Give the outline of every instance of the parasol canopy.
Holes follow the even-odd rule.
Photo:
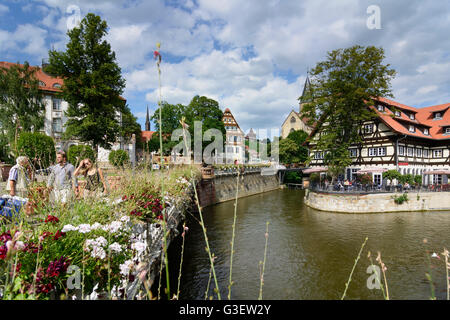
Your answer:
[[[357,174],[374,173],[382,173],[387,171],[387,169],[379,167],[367,167],[369,168],[362,169],[356,172]]]
[[[303,170],[303,173],[306,174],[314,173],[319,172],[324,172],[328,171],[328,168],[326,167],[312,167],[314,168],[309,168],[305,170]]]
[[[422,173],[425,175],[432,175],[436,174],[439,175],[450,175],[450,170],[436,170],[434,171],[426,171]]]

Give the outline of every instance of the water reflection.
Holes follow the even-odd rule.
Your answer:
[[[441,253],[445,246],[450,247],[450,212],[363,214],[346,214],[316,211],[303,204],[303,190],[280,190],[239,200],[236,232],[232,295],[232,299],[257,299],[259,290],[259,262],[263,260],[266,221],[270,221],[268,252],[264,280],[263,295],[264,299],[340,299],[355,259],[366,236],[369,240],[354,273],[352,282],[347,292],[347,299],[383,299],[382,292],[378,290],[369,290],[365,284],[369,275],[365,272],[370,263],[367,254],[370,250],[374,261],[377,251],[381,252],[383,261],[387,266],[387,278],[391,299],[429,299],[431,294],[430,283],[424,278],[430,267],[426,251]],[[204,299],[210,271],[210,266],[202,231],[194,217],[189,219],[190,229],[187,233],[180,299]],[[229,273],[230,246],[234,208],[232,201],[204,209],[204,218],[212,251],[217,257],[215,266],[222,296],[226,298]],[[433,258],[431,267],[437,298],[446,298],[445,267],[443,261]],[[175,278],[179,262],[176,257],[179,253],[179,238],[172,246],[170,253],[172,263],[170,269]],[[422,243],[425,237],[429,243]]]

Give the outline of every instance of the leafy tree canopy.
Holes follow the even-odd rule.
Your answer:
[[[317,150],[323,150],[327,152],[324,161],[330,167],[336,167],[336,172],[341,171],[352,162],[348,150],[350,146],[362,143],[362,133],[360,129],[365,121],[373,119],[376,113],[368,107],[375,104],[373,99],[379,97],[392,97],[390,83],[396,73],[388,64],[382,64],[385,57],[383,49],[372,46],[365,47],[359,46],[354,46],[349,48],[335,50],[328,53],[327,60],[318,63],[311,72],[311,84],[303,99],[308,102],[303,105],[300,117],[306,117],[310,125],[315,125],[315,136],[317,140],[312,142]]]
[[[88,13],[79,26],[68,31],[69,41],[65,52],[60,52],[53,50],[49,50],[49,65],[45,71],[49,73],[64,78],[61,97],[70,104],[66,114],[69,118],[66,124],[66,137],[76,137],[85,142],[91,143],[95,151],[98,146],[109,148],[117,139],[121,132],[119,114],[125,111],[125,101],[120,97],[125,86],[125,81],[122,77],[120,68],[116,62],[116,57],[109,43],[104,39],[107,34],[107,23],[94,13]]]
[[[45,107],[41,100],[42,96],[39,89],[39,81],[36,77],[37,68],[29,65],[27,61],[22,65],[18,64],[12,65],[8,68],[4,67],[0,67],[0,125],[5,132],[9,142],[13,142],[15,138],[20,131],[28,132],[41,129],[44,125],[44,119],[43,114]]]

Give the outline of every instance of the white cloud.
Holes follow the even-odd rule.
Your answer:
[[[16,30],[12,32],[4,31],[0,30],[0,51],[10,51],[8,50],[16,51],[27,54],[27,55],[41,58],[45,56],[47,52],[45,39],[47,35],[47,31],[45,30],[30,24],[23,25],[19,25]]]

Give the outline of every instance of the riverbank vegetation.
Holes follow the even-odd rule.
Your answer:
[[[52,205],[42,198],[37,201],[33,215],[26,216],[24,208],[10,221],[3,219],[0,226],[0,293],[3,299],[85,299],[94,291],[108,298],[127,299],[126,286],[140,275],[144,283],[147,276],[143,259],[148,253],[148,243],[133,231],[138,225],[153,225],[157,228],[163,227],[166,222],[165,210],[181,202],[191,202],[191,195],[187,192],[191,183],[200,177],[198,169],[191,167],[181,167],[168,172],[130,171],[124,172],[121,181],[107,198],[78,200],[67,206]],[[161,175],[164,175],[164,193],[162,193],[162,184]]]

